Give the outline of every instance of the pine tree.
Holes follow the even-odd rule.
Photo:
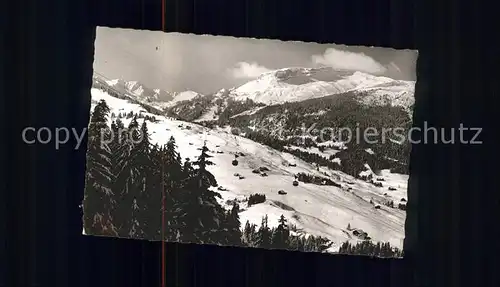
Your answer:
[[[172,177],[179,176],[180,176],[181,168],[182,164],[180,155],[177,151],[177,147],[175,139],[172,135],[166,145],[166,153],[167,165],[170,169],[170,167],[174,168],[174,171],[169,169],[169,173],[170,173]]]
[[[258,247],[258,235],[257,226],[254,224],[250,224],[250,223],[247,219],[243,233],[243,237],[242,242],[245,246],[252,247]]]
[[[301,238],[298,236],[290,236],[289,241],[289,245],[287,249],[292,250],[299,251],[299,247],[300,241]]]
[[[111,137],[112,135],[110,146],[111,150],[114,151],[118,150],[122,144],[126,141],[126,133],[124,125],[120,118],[118,118],[112,122],[111,127]],[[115,158],[113,158],[113,162],[117,163]],[[115,168],[115,166],[112,167]]]
[[[226,220],[228,234],[227,239],[227,244],[233,246],[241,246],[242,244],[242,233],[240,229],[241,225],[240,221],[239,214],[240,209],[238,204],[234,201],[232,208],[228,213],[227,218],[227,222]]]
[[[257,238],[257,246],[261,248],[270,248],[271,246],[271,236],[272,234],[270,229],[268,226],[268,218],[267,213],[262,219],[261,225],[259,228]]]
[[[109,145],[111,155],[110,159],[111,165],[111,171],[113,175],[113,180],[111,186],[111,188],[115,202],[111,212],[116,230],[117,234],[120,235],[120,213],[119,215],[121,201],[120,200],[121,195],[121,191],[116,188],[117,177],[119,174],[121,166],[119,162],[118,152],[121,147],[122,140],[120,138],[124,136],[120,133],[124,130],[123,122],[118,118],[112,121],[110,129],[111,137],[111,141]]]
[[[208,154],[209,150],[205,143],[201,149],[201,153],[197,160],[192,164],[198,167],[197,172],[196,170],[195,176],[199,182],[198,185],[199,187],[204,186],[209,187],[213,187],[217,186],[217,182],[215,178],[207,169],[208,166],[214,165],[214,163],[210,161],[211,155]]]
[[[165,222],[163,227],[164,235],[164,240],[173,241],[179,240],[178,235],[180,227],[178,220],[182,213],[181,209],[183,205],[178,205],[177,202],[180,202],[180,190],[184,179],[189,177],[184,175],[180,155],[177,151],[175,139],[171,137],[164,148],[162,157],[163,163],[163,173],[164,171],[163,180],[164,182],[163,187],[162,198],[164,205],[164,216]]]
[[[147,191],[154,182],[152,176],[153,162],[151,159],[151,146],[146,123],[144,122],[140,128],[135,116],[131,121],[127,129],[127,135],[125,140],[116,152],[116,156],[119,167],[119,171],[116,177],[115,188],[120,194],[120,201],[117,207],[117,222],[120,226],[120,235],[125,237],[142,238],[146,237],[146,232],[150,232],[150,227],[148,227],[147,205],[149,196]]]
[[[130,182],[130,161],[133,145],[133,144],[130,138],[130,128],[136,128],[137,122],[132,121],[126,130],[123,123],[120,119],[117,119],[111,127],[114,137],[110,145],[112,149],[112,159],[113,173],[115,176],[112,189],[117,200],[117,204],[114,211],[114,220],[120,237],[128,237],[131,226],[130,215],[134,197],[131,191],[133,189]]]
[[[143,206],[148,207],[142,214],[145,222],[147,222],[143,229],[146,238],[152,240],[161,240],[161,220],[162,198],[163,187],[162,182],[162,157],[164,150],[156,144],[151,146],[149,153],[149,158],[151,159],[150,168],[146,170],[146,182],[147,196],[142,198],[144,199]]]
[[[183,174],[183,179],[186,179],[191,177],[192,176],[193,176],[194,169],[192,164],[189,158],[185,158],[185,159],[182,170]]]
[[[116,197],[119,195],[119,191],[118,194],[115,189],[115,184],[116,178],[119,174],[122,167],[121,159],[119,155],[121,155],[121,149],[125,146],[126,138],[125,128],[122,121],[118,117],[116,120],[112,121],[111,126],[111,141],[109,145],[111,152],[111,158],[112,172],[115,177],[115,181],[113,183],[113,191]]]
[[[222,207],[217,201],[217,197],[221,198],[220,194],[209,189],[218,185],[215,178],[205,167],[214,164],[208,159],[211,157],[208,153],[208,149],[205,144],[201,149],[201,154],[193,164],[198,168],[191,171],[187,171],[190,176],[183,184],[182,189],[182,200],[179,202],[178,209],[182,211],[179,217],[181,241],[186,242],[217,244],[224,244],[227,236],[223,225],[226,217],[226,213]]]
[[[304,248],[306,252],[311,252],[315,251],[315,247],[314,237],[310,235],[310,236],[307,237],[304,244]]]
[[[290,243],[289,241],[290,233],[289,229],[287,225],[287,221],[283,214],[281,215],[278,226],[275,230],[272,235],[271,243],[273,248],[284,249],[288,249]]]
[[[157,227],[149,226],[148,205],[150,194],[148,190],[154,186],[153,169],[153,162],[151,158],[151,144],[146,121],[143,121],[139,131],[132,130],[131,133],[132,137],[136,136],[132,150],[130,161],[133,170],[132,172],[135,176],[133,189],[135,201],[133,207],[133,227],[129,234],[130,237],[141,238],[147,237],[148,233],[152,236]]]
[[[253,247],[254,242],[253,239],[253,232],[252,227],[254,227],[255,226],[251,225],[249,221],[247,220],[245,224],[245,226],[243,230],[242,240],[245,245],[251,247]]]
[[[91,117],[88,132],[87,165],[86,176],[85,193],[83,205],[84,211],[84,226],[85,230],[88,234],[103,235],[117,235],[116,230],[113,224],[112,211],[115,204],[113,192],[111,187],[114,177],[111,168],[111,152],[107,143],[111,134],[110,129],[107,124],[107,120],[110,110],[105,101],[101,100],[95,107]]]

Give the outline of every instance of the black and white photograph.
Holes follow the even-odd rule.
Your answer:
[[[402,257],[407,200],[408,173],[411,145],[412,112],[414,103],[417,51],[386,48],[300,42],[98,27],[95,45],[88,140],[83,211],[84,234],[88,236],[106,236],[130,239],[314,252],[390,257]]]

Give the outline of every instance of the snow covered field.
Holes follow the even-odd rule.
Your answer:
[[[384,187],[377,187],[367,182],[360,180],[341,172],[322,168],[318,171],[314,165],[305,162],[288,153],[284,153],[242,137],[236,136],[222,130],[212,130],[196,124],[174,120],[155,115],[159,121],[155,123],[148,122],[148,127],[152,141],[164,145],[171,136],[175,137],[181,157],[193,159],[199,155],[199,148],[206,142],[213,158],[214,165],[208,168],[223,189],[218,191],[223,197],[221,203],[225,205],[228,200],[243,199],[254,193],[266,194],[266,202],[250,206],[242,205],[243,210],[240,214],[243,229],[246,221],[259,225],[263,216],[269,215],[269,226],[277,226],[279,217],[283,215],[305,233],[327,237],[335,243],[330,251],[335,251],[346,239],[354,242],[359,240],[347,229],[348,224],[352,228],[358,228],[368,233],[374,242],[380,241],[387,242],[396,247],[402,248],[404,236],[405,211],[382,204],[388,200],[393,200],[396,205],[406,196],[408,176],[383,171],[374,177],[384,182]],[[113,113],[133,112],[138,113],[144,110],[141,106],[111,96],[99,89],[92,89],[92,109],[98,100],[105,100]],[[294,175],[300,172],[325,177],[325,173],[333,180],[341,184],[341,187],[316,185],[300,182],[298,186],[293,186]],[[268,167],[267,178],[251,172],[258,167]],[[241,153],[238,166],[231,165],[235,153]],[[287,195],[278,195],[279,190],[285,190]],[[378,210],[370,200],[381,206]],[[126,127],[129,120],[122,119]],[[291,166],[283,163],[296,163]]]

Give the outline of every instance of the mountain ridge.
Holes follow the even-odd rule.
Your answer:
[[[137,97],[138,100],[141,100],[146,102],[155,104],[164,108],[174,105],[178,102],[183,101],[189,100],[195,97],[203,95],[196,92],[190,90],[179,92],[171,92],[167,91],[157,88],[150,88],[138,81],[127,81],[120,79],[116,79],[110,80],[108,79],[104,81],[111,87],[119,91],[125,92]],[[104,78],[102,75],[100,78]]]
[[[289,102],[296,102],[349,92],[353,92],[363,96],[359,98],[360,102],[366,105],[390,105],[404,107],[411,115],[411,110],[414,103],[414,91],[415,81],[396,80],[391,78],[355,71],[338,70],[326,67],[318,68],[290,67],[275,70],[261,74],[260,76],[241,85],[230,88],[223,88],[209,96],[214,97],[213,101],[231,99],[237,101],[243,101],[250,100],[256,103],[266,105],[277,105]],[[147,102],[163,109],[170,109],[179,104],[183,104],[194,99],[207,96],[193,91],[170,92],[155,88],[149,88],[137,81],[126,81],[119,79],[110,80],[106,78],[106,83],[111,87],[120,91],[126,92],[134,96],[139,100]],[[104,77],[96,73],[100,78]]]
[[[268,105],[281,104],[288,102],[301,101],[336,94],[354,91],[363,92],[371,91],[375,94],[371,98],[379,97],[384,95],[388,98],[397,98],[403,96],[408,96],[408,104],[412,104],[411,98],[414,92],[415,81],[396,80],[386,77],[373,75],[357,71],[345,71],[328,68],[308,68],[295,67],[280,69],[262,74],[257,78],[231,90],[231,92],[236,99],[244,100],[248,98],[256,102]],[[396,105],[402,105],[408,107],[405,102],[397,102]],[[371,99],[371,104],[376,104],[375,99]]]

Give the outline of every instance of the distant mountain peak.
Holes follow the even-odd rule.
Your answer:
[[[268,105],[281,104],[288,102],[295,102],[337,94],[348,92],[368,92],[368,94],[372,93],[376,98],[382,96],[386,99],[392,97],[396,98],[407,97],[409,101],[400,101],[396,104],[411,102],[413,95],[414,82],[408,81],[395,80],[387,77],[378,76],[358,71],[337,70],[328,67],[314,68],[292,67],[275,70],[264,73],[257,78],[231,90],[231,95],[237,100],[241,100],[250,99],[256,102]],[[376,99],[371,99],[367,102],[376,103]]]
[[[114,79],[110,80],[101,75],[96,73],[95,77],[100,79],[106,83],[106,85],[120,93],[126,94],[136,99],[137,101],[146,103],[157,108],[163,109],[176,104],[181,101],[189,100],[198,96],[203,96],[203,95],[193,91],[173,92],[166,91],[158,88],[150,88],[138,81],[127,81],[120,79]]]

